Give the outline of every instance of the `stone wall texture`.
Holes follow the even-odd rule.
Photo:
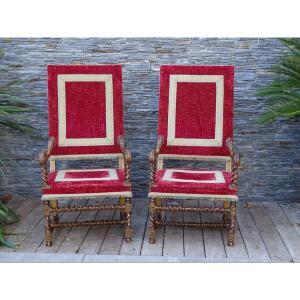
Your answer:
[[[114,38],[110,39],[94,38],[77,39],[73,38],[53,39],[55,38],[9,39],[1,38],[0,46],[6,54],[0,62],[1,66],[0,86],[14,80],[20,80],[11,89],[15,96],[20,96],[34,107],[36,111],[22,116],[23,121],[37,128],[44,138],[37,140],[33,140],[13,131],[0,128],[0,155],[5,164],[4,172],[5,176],[1,175],[1,190],[27,196],[40,194],[40,176],[37,160],[38,152],[47,145],[47,79],[46,68],[47,64],[108,64],[119,63],[123,65],[123,80],[125,135],[127,143],[133,154],[132,177],[135,197],[147,197],[148,183],[148,154],[155,145],[158,110],[159,78],[159,69],[161,64],[203,65],[235,65],[235,115],[234,119],[235,137],[234,146],[242,155],[242,166],[240,174],[239,189],[240,199],[246,201],[299,201],[300,183],[299,176],[300,156],[299,120],[281,120],[263,127],[257,125],[256,121],[259,115],[266,107],[265,100],[256,98],[257,88],[266,85],[272,78],[271,66],[279,62],[286,50],[279,41],[274,39],[172,38]]]

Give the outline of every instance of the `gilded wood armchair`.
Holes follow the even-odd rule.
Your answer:
[[[226,228],[228,232],[228,245],[233,247],[236,223],[236,202],[238,198],[237,184],[240,159],[238,154],[234,153],[232,144],[233,132],[233,98],[234,68],[230,66],[161,66],[160,81],[160,88],[158,140],[156,149],[151,152],[149,157],[150,165],[149,210],[150,218],[149,243],[155,243],[157,227],[163,225],[184,226],[218,228]],[[223,222],[217,223],[204,223],[165,221],[161,219],[161,212],[190,212],[215,213],[223,215]],[[176,168],[172,169],[164,168],[165,159],[188,160],[223,161],[226,166],[224,170],[216,170]],[[206,199],[224,202],[222,207],[195,207],[167,205],[163,200],[170,199],[183,199],[188,204],[189,199]]]
[[[40,153],[39,160],[42,177],[42,200],[44,204],[45,230],[45,242],[47,246],[52,246],[52,233],[55,228],[84,225],[89,226],[96,225],[123,224],[125,229],[125,241],[130,242],[132,235],[131,224],[132,196],[130,178],[131,153],[125,148],[123,136],[122,70],[120,65],[85,66],[61,66],[49,65],[48,71],[49,136],[48,148]],[[73,222],[59,222],[60,213],[79,211],[94,211],[97,210],[120,210],[120,219]],[[56,170],[56,161],[67,160],[100,160],[103,159],[111,159],[118,160],[118,168],[98,168],[95,161],[95,168]],[[75,199],[79,202],[84,198],[119,197],[118,204],[111,205],[107,204],[79,206],[59,206],[60,199]],[[50,170],[48,170],[48,161],[50,165]]]

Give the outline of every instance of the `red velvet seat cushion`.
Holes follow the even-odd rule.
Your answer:
[[[126,192],[131,191],[131,187],[124,185],[125,177],[124,170],[120,169],[84,169],[80,170],[61,170],[49,173],[48,181],[51,188],[45,188],[41,191],[44,195],[49,194],[75,194],[98,193],[121,192]]]
[[[222,195],[237,195],[236,189],[230,189],[231,177],[231,172],[221,171],[195,170],[189,169],[163,169],[157,171],[156,176],[156,184],[150,187],[150,192],[155,193],[166,193],[195,194]]]

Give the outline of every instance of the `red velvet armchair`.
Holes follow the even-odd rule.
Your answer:
[[[157,226],[167,225],[226,228],[228,232],[228,243],[231,247],[234,243],[236,220],[236,202],[238,198],[237,184],[239,163],[240,163],[239,155],[234,153],[232,145],[233,129],[234,66],[161,66],[160,77],[160,91],[158,136],[157,148],[150,153],[150,183],[149,194],[150,202],[149,206],[150,218],[149,243],[155,243]],[[223,223],[200,223],[163,221],[160,213],[164,211],[177,212],[181,211],[188,212],[218,213],[223,215]],[[164,168],[165,159],[223,161],[226,166],[223,170],[211,170],[176,168],[172,169]],[[164,200],[169,198],[182,199],[188,204],[188,199],[207,199],[224,202],[222,207],[208,207],[168,206]]]
[[[40,153],[39,159],[42,175],[42,200],[44,204],[45,228],[45,241],[47,246],[52,246],[52,233],[54,229],[67,226],[123,224],[125,228],[125,240],[130,241],[132,236],[131,223],[131,196],[130,172],[131,154],[124,146],[123,131],[122,70],[120,65],[73,66],[49,65],[48,70],[49,137],[48,148]],[[114,220],[104,220],[75,222],[59,222],[59,215],[64,212],[85,211],[92,211],[95,210],[120,210],[120,219]],[[56,170],[56,161],[65,160],[99,160],[102,159],[111,159],[118,160],[119,168],[98,168],[95,161],[95,168]],[[118,197],[120,202],[116,205],[75,206],[59,206],[60,199],[75,199],[80,200],[93,197]],[[50,165],[50,171],[48,171],[48,160]]]

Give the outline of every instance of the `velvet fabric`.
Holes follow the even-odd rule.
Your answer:
[[[214,139],[215,133],[216,89],[216,83],[206,83],[178,82],[177,87],[176,125],[175,138]]]
[[[42,188],[42,194],[76,194],[97,193],[120,192],[131,191],[131,187],[124,184],[125,179],[125,175],[124,170],[120,169],[116,169],[118,180],[87,180],[77,181],[81,177],[82,178],[86,179],[93,176],[97,176],[103,177],[107,176],[107,172],[103,171],[102,173],[98,171],[98,174],[94,174],[97,172],[90,172],[86,169],[81,173],[68,173],[68,170],[64,170],[66,174],[65,178],[71,179],[73,178],[77,180],[75,181],[55,181],[58,172],[51,172],[48,178],[49,188]]]
[[[222,171],[225,181],[224,183],[216,183],[194,182],[183,182],[175,181],[163,180],[164,175],[167,169],[161,169],[156,172],[156,183],[150,187],[150,192],[163,193],[172,193],[195,194],[199,194],[222,195],[237,195],[237,189],[230,189],[231,177],[231,172]],[[203,174],[190,173],[178,172],[174,172],[172,178],[192,180],[211,180],[215,179],[213,173]],[[181,169],[182,171],[186,170],[190,171],[191,169]],[[199,170],[192,170],[195,171],[201,171]],[[207,171],[206,169],[202,171]]]
[[[158,134],[164,136],[164,143],[161,149],[160,153],[165,154],[190,155],[228,156],[229,154],[226,144],[226,139],[233,136],[233,99],[234,77],[234,66],[171,66],[163,65],[160,70],[160,88],[159,115]],[[167,145],[168,119],[170,76],[175,75],[224,75],[224,81],[223,135],[222,146],[173,146]],[[176,107],[176,123],[175,138],[212,139],[215,137],[215,133],[216,89],[216,83],[191,82],[177,82]]]
[[[118,136],[123,135],[122,71],[121,65],[95,65],[91,66],[87,65],[48,65],[48,96],[49,118],[49,136],[55,136],[56,144],[51,155],[73,155],[96,154],[121,153],[120,148],[117,143]],[[58,146],[58,74],[108,74],[112,75],[113,87],[113,107],[114,141],[114,145],[96,146]],[[105,86],[103,82],[66,82],[66,138],[86,138],[105,137],[106,122],[105,115]]]
[[[106,107],[105,82],[66,82],[66,137],[70,139],[83,138],[106,138]]]

